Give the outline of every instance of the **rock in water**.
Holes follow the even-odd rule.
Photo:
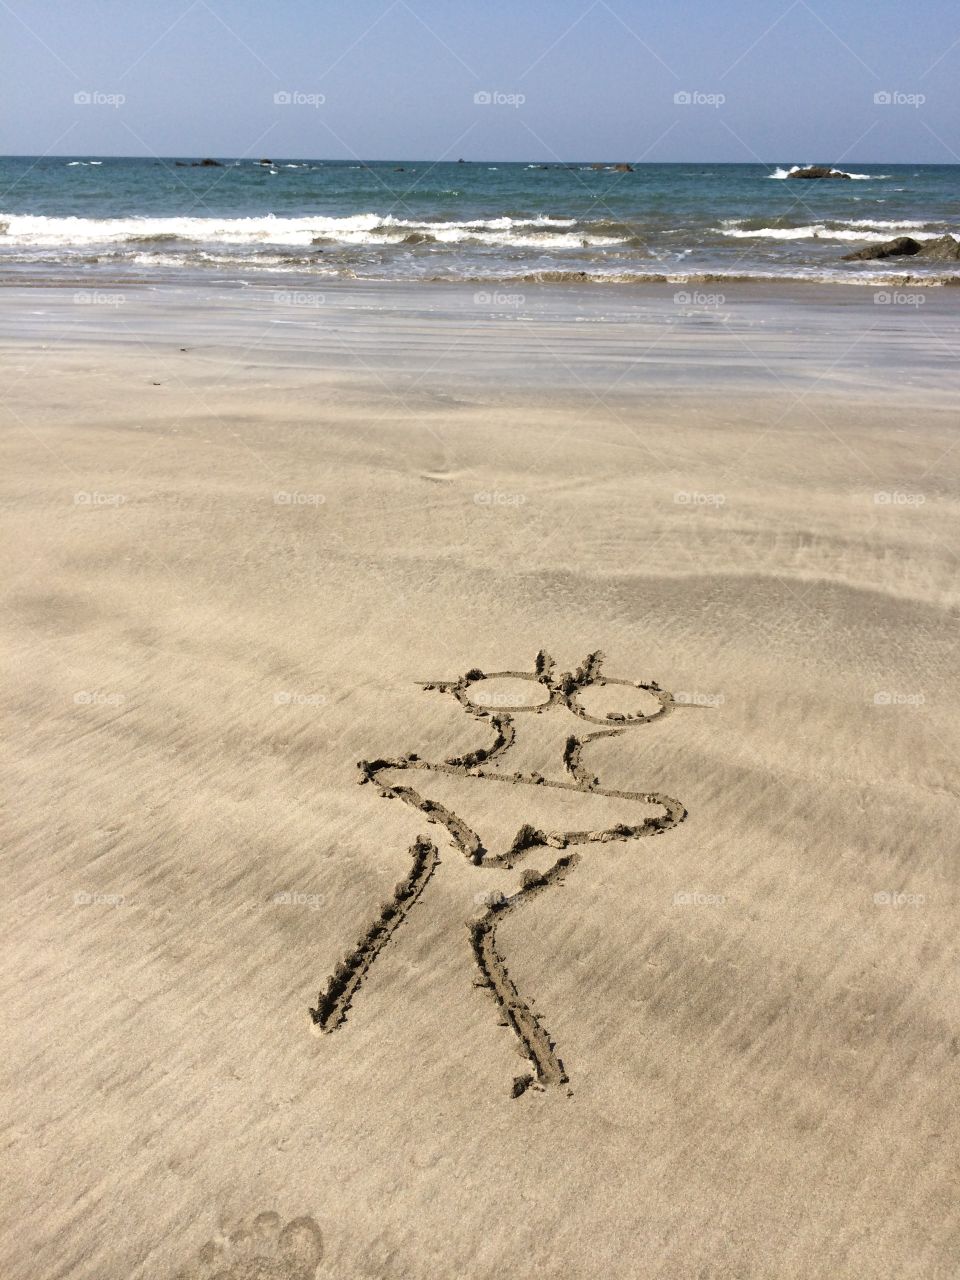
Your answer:
[[[960,242],[948,234],[936,239],[922,242],[906,236],[896,238],[882,243],[869,245],[864,248],[843,256],[845,260],[851,261],[884,259],[892,257],[915,256],[932,261],[949,262],[960,261]]]
[[[923,242],[919,251],[921,257],[935,261],[960,261],[960,242],[950,235],[946,234],[935,240]]]
[[[792,170],[786,175],[790,179],[851,179],[851,175],[846,172],[823,166],[809,166],[805,168]]]
[[[881,259],[898,256],[912,256],[920,252],[922,247],[919,242],[908,236],[903,236],[881,243],[868,245],[864,248],[845,255],[843,260],[851,261]]]

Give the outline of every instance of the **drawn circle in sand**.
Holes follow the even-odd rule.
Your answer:
[[[673,708],[673,696],[663,690],[620,680],[602,680],[576,690],[568,696],[567,703],[571,710],[580,717],[592,723],[608,725],[647,723],[668,714]]]
[[[552,691],[532,674],[512,673],[494,673],[470,680],[464,693],[465,702],[470,706],[485,710],[518,712],[536,710],[551,704]]]

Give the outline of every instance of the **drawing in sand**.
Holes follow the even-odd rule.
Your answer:
[[[482,976],[481,984],[489,988],[530,1063],[531,1071],[513,1080],[513,1095],[518,1096],[533,1084],[543,1087],[565,1084],[569,1079],[553,1041],[512,981],[495,936],[499,922],[533,896],[560,882],[580,859],[571,849],[580,845],[632,840],[664,833],[687,817],[682,803],[662,793],[607,789],[583,762],[584,750],[595,741],[619,736],[627,730],[668,716],[676,707],[673,696],[658,685],[603,676],[601,652],[591,654],[574,673],[554,674],[554,661],[541,650],[532,672],[505,671],[486,674],[474,668],[458,679],[424,684],[422,688],[452,694],[470,716],[488,723],[496,735],[490,745],[438,763],[423,760],[413,753],[398,758],[359,762],[360,784],[373,783],[383,798],[398,798],[447,829],[451,844],[477,867],[511,869],[537,849],[564,850],[547,871],[524,871],[519,889],[510,896],[494,895],[479,917],[468,922],[471,949]],[[441,774],[639,802],[661,808],[663,813],[631,825],[623,823],[601,830],[545,831],[525,822],[505,851],[493,854],[458,814],[410,786],[385,781],[383,775],[396,772]],[[317,1029],[330,1033],[341,1025],[365,975],[425,889],[440,860],[436,844],[421,835],[410,848],[412,868],[353,951],[338,964],[310,1015]],[[502,765],[517,737],[513,717],[518,712],[537,715],[566,710],[585,723],[606,727],[565,739],[561,778],[548,778],[538,773],[505,772]],[[653,713],[593,715],[583,706],[582,695],[591,686],[618,686],[643,691],[659,704]],[[498,679],[519,680],[538,683],[544,702],[487,709],[478,696],[481,682]]]

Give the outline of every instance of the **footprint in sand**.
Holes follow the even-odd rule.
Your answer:
[[[362,783],[373,783],[382,798],[401,800],[447,830],[451,845],[477,867],[508,872],[538,849],[553,865],[542,870],[527,869],[508,893],[482,894],[487,910],[467,923],[471,949],[481,976],[479,985],[488,988],[500,1009],[502,1023],[512,1028],[532,1070],[514,1080],[513,1093],[517,1097],[533,1083],[541,1087],[565,1085],[569,1080],[555,1044],[513,982],[496,938],[497,926],[507,914],[551,886],[561,884],[581,859],[573,848],[635,840],[664,833],[685,820],[685,806],[665,793],[606,788],[583,760],[583,752],[596,741],[619,738],[626,730],[662,719],[677,708],[672,695],[655,684],[606,677],[602,672],[603,654],[592,653],[575,672],[556,676],[552,660],[541,650],[532,672],[495,672],[491,677],[474,668],[456,681],[434,682],[423,687],[453,695],[467,713],[494,731],[493,741],[467,754],[434,763],[411,753],[401,758],[359,762]],[[537,799],[550,793],[595,814],[597,802],[659,807],[661,814],[576,830],[563,825],[535,826],[527,817],[508,846],[498,853],[452,808],[391,776],[403,772],[419,787],[421,778],[473,780],[521,789],[533,803],[522,806],[532,818]],[[330,1033],[342,1025],[358,989],[377,958],[423,893],[440,860],[436,844],[421,835],[411,848],[412,867],[358,944],[336,967],[310,1015],[316,1030]],[[558,741],[558,776],[549,776],[529,767],[510,770],[503,758],[523,763],[514,715],[525,712],[546,727],[544,716],[561,711],[600,729],[585,733],[579,729]],[[497,700],[489,692],[488,681],[533,684],[533,698]],[[604,704],[625,691],[645,696],[648,705],[612,711]]]
[[[195,1261],[176,1276],[175,1280],[313,1280],[323,1255],[323,1242],[320,1228],[310,1216],[295,1218],[284,1225],[278,1213],[265,1211],[256,1216],[249,1225],[243,1224],[204,1245]]]

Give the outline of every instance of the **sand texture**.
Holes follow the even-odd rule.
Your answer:
[[[277,290],[223,288],[127,288],[122,305],[76,305],[71,288],[0,290],[6,593],[8,823],[3,961],[4,1120],[0,1273],[6,1280],[595,1280],[954,1280],[960,1272],[957,712],[960,515],[960,290],[929,290],[924,308],[876,307],[868,290],[738,290],[718,308],[677,306],[671,288],[613,292],[530,286],[521,302],[479,304],[469,287],[337,287],[315,306]]]

